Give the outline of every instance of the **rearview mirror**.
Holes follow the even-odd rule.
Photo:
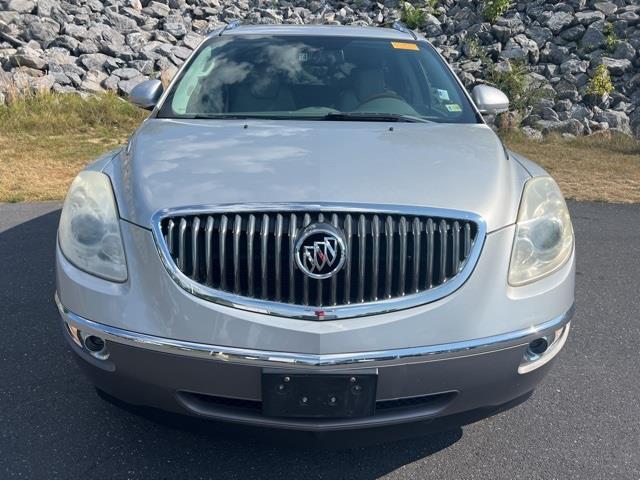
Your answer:
[[[472,91],[472,98],[480,113],[485,114],[494,114],[507,111],[509,107],[509,99],[501,90],[487,85],[477,85]]]
[[[161,80],[147,80],[135,86],[132,90],[129,96],[129,101],[138,106],[149,110],[153,109],[159,100],[163,92],[163,86]]]

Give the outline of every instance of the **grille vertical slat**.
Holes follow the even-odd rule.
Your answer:
[[[344,267],[345,271],[344,292],[344,304],[348,304],[351,303],[351,272],[352,256],[350,252],[352,252],[352,235],[353,237],[352,228],[352,216],[349,214],[347,214],[345,220],[344,226],[344,230],[346,241],[346,246],[348,254],[347,260]]]
[[[186,234],[187,222],[185,218],[182,218],[179,225],[179,230],[178,232],[179,236],[178,257],[178,267],[183,273],[186,269],[186,240],[185,238]]]
[[[269,218],[268,214],[263,214],[262,220],[260,238],[260,255],[261,277],[261,294],[262,298],[268,298],[268,262]]]
[[[167,240],[166,240],[168,244],[169,253],[173,255],[175,250],[174,249],[174,237],[175,223],[172,218],[168,221],[167,228]]]
[[[438,232],[439,232],[440,253],[439,256],[440,261],[439,270],[439,283],[444,283],[447,277],[446,272],[447,260],[446,256],[447,246],[447,224],[444,219],[440,221]]]
[[[399,224],[400,249],[399,254],[399,275],[398,296],[405,296],[406,273],[407,257],[407,222],[405,217],[401,217]]]
[[[452,276],[458,273],[460,266],[460,225],[458,221],[454,221],[452,227],[452,267],[451,276]]]
[[[372,258],[371,260],[372,264],[371,287],[371,297],[374,301],[378,299],[378,284],[379,270],[380,248],[380,221],[378,216],[374,215],[372,222]]]
[[[241,281],[240,258],[241,253],[240,250],[240,246],[242,221],[242,217],[239,215],[235,215],[233,230],[233,264],[234,286],[234,293],[239,294],[241,287]]]
[[[213,244],[214,222],[214,218],[208,215],[205,227],[205,261],[206,283],[208,285],[213,285]]]
[[[309,305],[309,278],[307,275],[303,275],[303,305]],[[305,214],[303,218],[302,227],[303,229],[311,223],[311,218],[309,214]]]
[[[393,268],[393,255],[394,233],[394,224],[392,216],[387,216],[385,223],[386,249],[385,274],[385,281],[384,292],[385,298],[391,298],[392,294]]]
[[[248,296],[254,297],[254,241],[256,218],[252,213],[249,217],[247,229],[247,268]]]
[[[469,256],[471,249],[472,244],[471,237],[471,224],[467,222],[464,227],[464,256],[465,260]]]
[[[426,289],[429,289],[433,287],[433,269],[434,265],[435,245],[435,233],[434,235],[435,226],[433,221],[430,217],[427,221],[426,228],[427,260],[426,258],[427,272]]]
[[[316,300],[315,305],[318,306],[322,306],[323,304],[323,282],[322,278],[317,280],[316,291]],[[323,213],[319,213],[318,216],[318,222],[324,222],[325,220]]]
[[[163,255],[168,255],[178,269],[191,281],[218,291],[232,293],[238,296],[311,307],[336,306],[367,303],[417,294],[447,283],[463,270],[472,252],[479,231],[478,224],[472,221],[413,214],[409,216],[398,213],[355,211],[245,211],[176,215],[162,219],[159,239],[167,245]],[[343,267],[329,279],[316,279],[304,274],[296,263],[296,243],[302,230],[315,222],[329,223],[344,234],[345,260]]]
[[[297,216],[293,212],[290,217],[289,236],[289,303],[295,303],[296,299],[295,294],[296,290],[295,285],[295,277],[296,269],[294,252],[297,233]]]
[[[412,230],[413,236],[413,267],[412,278],[411,293],[417,293],[419,290],[420,266],[421,258],[421,233],[422,227],[420,219],[416,217],[413,222]]]
[[[228,224],[228,218],[226,215],[222,215],[219,230],[219,255],[220,279],[220,288],[225,291],[227,287],[226,270],[226,240]]]
[[[338,277],[334,275],[330,280],[330,301],[331,305],[337,305],[337,285]],[[339,226],[338,215],[334,213],[332,216],[332,220],[331,222],[334,227],[338,228]]]
[[[192,222],[191,235],[191,248],[192,260],[191,258],[192,271],[191,278],[198,281],[198,275],[199,271],[198,266],[199,253],[198,244],[198,237],[200,229],[200,217],[195,217]]]
[[[275,237],[275,256],[274,260],[275,266],[275,300],[279,302],[282,298],[282,248],[283,224],[283,218],[282,214],[277,214],[276,220]]]
[[[358,279],[357,283],[358,287],[358,293],[357,302],[364,302],[364,293],[366,278],[365,279],[366,265],[366,245],[367,241],[366,226],[366,219],[364,215],[360,215],[358,225],[358,236],[359,240],[358,255]]]

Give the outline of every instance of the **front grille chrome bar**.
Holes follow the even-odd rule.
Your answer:
[[[157,248],[167,270],[176,283],[192,294],[213,302],[258,313],[310,320],[329,320],[385,313],[429,303],[452,293],[464,283],[474,268],[485,240],[486,226],[483,218],[473,213],[441,209],[384,205],[299,203],[295,204],[257,204],[200,206],[161,210],[152,217],[152,228]],[[320,280],[307,277],[297,267],[294,256],[297,237],[305,227],[316,222],[329,223],[344,232],[347,254],[344,266],[333,278]]]

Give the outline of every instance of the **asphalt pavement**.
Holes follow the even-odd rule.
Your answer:
[[[63,338],[54,302],[54,250],[59,204],[0,204],[0,479],[107,479],[294,478],[487,479],[640,479],[640,205],[616,205],[593,203],[571,203],[578,254],[576,302],[577,309],[569,340],[550,374],[527,402],[511,410],[468,426],[439,433],[386,442],[384,435],[349,439],[349,448],[324,440],[227,427],[216,423],[189,422],[184,419],[128,408],[101,398],[81,374]]]

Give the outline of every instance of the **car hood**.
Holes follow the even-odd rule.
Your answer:
[[[154,213],[165,208],[233,203],[334,202],[406,205],[445,208],[472,212],[485,218],[489,232],[515,222],[523,184],[529,176],[518,163],[508,159],[500,140],[488,126],[479,124],[440,124],[333,121],[219,120],[182,120],[149,118],[136,132],[128,145],[104,170],[112,178],[121,218],[148,228]]]

